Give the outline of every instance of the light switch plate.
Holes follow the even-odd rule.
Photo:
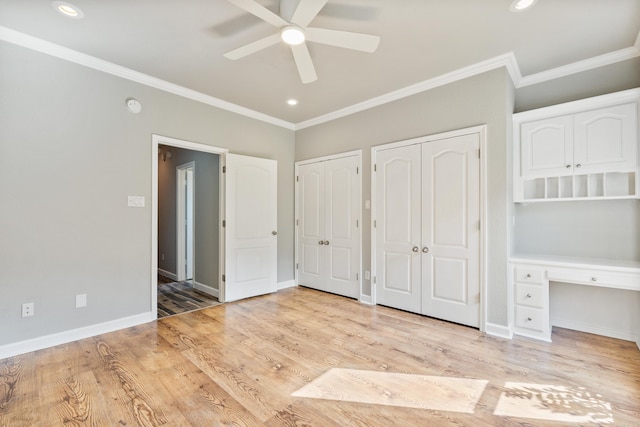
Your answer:
[[[145,205],[145,197],[143,196],[128,196],[128,207],[144,207]]]
[[[87,294],[80,294],[76,295],[76,308],[86,307],[87,305]]]

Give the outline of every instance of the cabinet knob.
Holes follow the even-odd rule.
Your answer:
[[[571,167],[570,163],[569,165],[568,163],[566,166],[567,169],[570,169]]]
[[[327,240],[325,240],[324,243],[324,245],[329,245],[330,242]]]
[[[531,274],[528,273],[528,275],[527,273],[525,277],[527,278],[531,278]]]
[[[577,164],[576,165],[577,168],[581,168],[582,165],[579,163]]]
[[[531,317],[527,317],[527,319],[525,319],[529,322],[533,320],[532,319]]]
[[[415,253],[419,252],[419,248],[416,246],[415,245],[412,249],[413,252]]]
[[[595,282],[599,279],[597,277],[593,277],[590,279],[594,282]]]
[[[317,243],[319,243],[319,245],[324,245],[324,241],[321,240]]]
[[[530,298],[533,296],[531,294],[527,294],[526,293],[525,298]]]
[[[422,248],[422,252],[424,253],[428,253],[429,252],[429,248],[425,246],[425,247]]]

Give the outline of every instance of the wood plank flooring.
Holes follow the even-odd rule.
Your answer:
[[[158,308],[158,318],[166,317],[191,311],[214,306],[220,304],[217,298],[200,291],[194,288],[192,283],[188,281],[181,282],[177,282],[166,279],[159,276],[158,281],[158,292],[157,296]]]
[[[39,426],[343,426],[559,426],[593,425],[640,426],[640,353],[634,343],[554,328],[552,344],[517,337],[509,341],[486,336],[476,330],[384,307],[369,307],[352,300],[304,288],[292,288],[272,294],[169,317],[155,322],[11,358],[0,360],[0,427]],[[385,404],[372,404],[370,399],[349,400],[349,391],[323,399],[291,395],[335,368],[341,372],[356,372],[359,394],[392,395],[391,386],[377,387],[365,372],[402,374],[483,381],[479,400],[462,412],[430,409],[430,399],[460,398],[460,393],[436,395],[416,389],[406,391],[417,400],[417,407],[394,406],[391,400]],[[612,420],[595,412],[595,418],[574,422],[572,416],[580,412],[565,394],[556,406],[543,408],[549,413],[565,411],[566,421],[536,418],[539,402],[527,402],[522,412],[510,401],[503,404],[502,415],[494,415],[499,401],[515,397],[531,400],[531,395],[514,393],[510,383],[531,391],[538,385],[578,391],[581,396],[598,396]],[[396,381],[392,375],[384,381]]]

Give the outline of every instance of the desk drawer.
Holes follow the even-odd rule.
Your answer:
[[[529,268],[515,267],[515,282],[524,283],[539,284],[543,284],[545,281],[544,270],[535,269]]]
[[[640,291],[640,275],[632,274],[617,273],[599,270],[581,269],[568,269],[558,268],[548,270],[548,278],[552,281],[582,284],[586,285],[607,287]]]
[[[516,317],[515,322],[516,328],[522,328],[529,329],[540,332],[546,332],[546,326],[548,314],[546,310],[542,309],[520,306],[516,306],[515,315]]]
[[[515,303],[518,305],[522,305],[539,308],[545,308],[547,305],[545,296],[546,294],[544,285],[535,285],[516,283],[515,288]]]

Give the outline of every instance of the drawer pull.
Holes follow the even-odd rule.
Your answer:
[[[533,296],[531,294],[527,294],[526,293],[525,298],[530,298]]]
[[[532,320],[532,318],[531,317],[527,317],[526,321],[527,320],[529,322],[533,321]]]
[[[527,273],[525,277],[527,278],[531,278],[531,274],[528,273],[528,275]]]
[[[594,282],[596,282],[598,280],[597,277],[593,277],[590,279]]]

